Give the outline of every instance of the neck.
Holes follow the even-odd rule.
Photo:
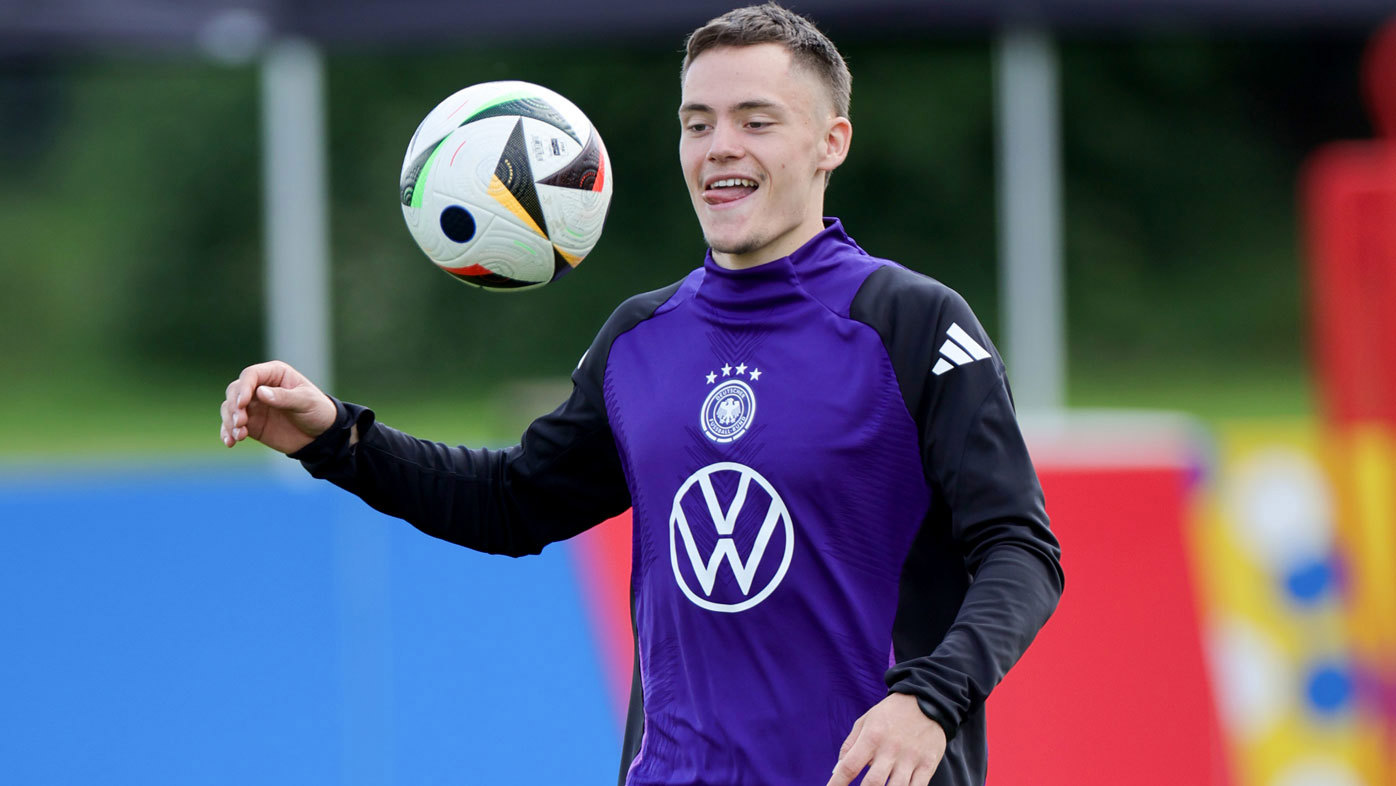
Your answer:
[[[806,243],[824,229],[822,203],[798,225],[772,241],[764,244],[758,249],[744,253],[730,253],[712,249],[712,259],[721,267],[733,270],[749,269],[788,256]]]

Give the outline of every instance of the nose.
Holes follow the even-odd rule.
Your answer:
[[[711,161],[724,161],[739,157],[743,154],[744,150],[741,144],[739,129],[729,122],[719,122],[714,125],[712,133],[709,137],[710,144],[707,158]]]

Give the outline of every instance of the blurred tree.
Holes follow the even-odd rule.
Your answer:
[[[1145,366],[1213,371],[1266,364],[1302,372],[1307,365],[1295,207],[1297,171],[1304,157],[1324,139],[1364,134],[1355,76],[1362,40],[1352,39],[1264,40],[1157,39],[1071,42],[1063,56],[1068,284],[1072,352],[1078,369],[1093,375],[1145,371]]]
[[[606,317],[625,296],[668,284],[699,262],[704,246],[676,165],[677,50],[650,45],[526,48],[497,43],[449,51],[339,51],[328,58],[334,317],[338,338],[336,389],[354,397],[381,394],[397,378],[434,395],[494,387],[500,379],[565,375]],[[1322,140],[1366,134],[1355,71],[1365,36],[1343,35],[1235,39],[1172,35],[1124,39],[1067,38],[1062,45],[1068,306],[1073,372],[1091,378],[1178,366],[1226,369],[1239,362],[1305,368],[1293,183],[1301,160]],[[218,379],[263,354],[258,96],[256,70],[185,61],[87,59],[35,66],[0,63],[0,114],[0,236],[6,241],[0,264],[0,350],[9,366],[88,368]],[[441,99],[468,83],[508,77],[540,82],[574,99],[600,128],[610,151],[617,185],[604,239],[576,273],[540,291],[514,296],[472,291],[432,268],[405,232],[396,196],[402,153],[420,118]],[[962,291],[996,333],[996,263],[991,62],[984,38],[865,39],[841,37],[854,74],[855,151],[833,180],[826,205],[867,249],[935,276]]]

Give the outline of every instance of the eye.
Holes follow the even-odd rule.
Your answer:
[[[708,130],[709,126],[705,123],[699,122],[690,122],[685,126],[685,130],[690,133],[701,133]]]
[[[754,130],[760,130],[773,125],[773,121],[759,120],[751,120],[746,123],[747,127]]]

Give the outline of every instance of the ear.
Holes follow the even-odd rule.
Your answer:
[[[840,116],[829,119],[821,143],[822,156],[817,167],[820,171],[831,172],[843,163],[847,156],[851,145],[852,131],[851,121],[845,117]]]

